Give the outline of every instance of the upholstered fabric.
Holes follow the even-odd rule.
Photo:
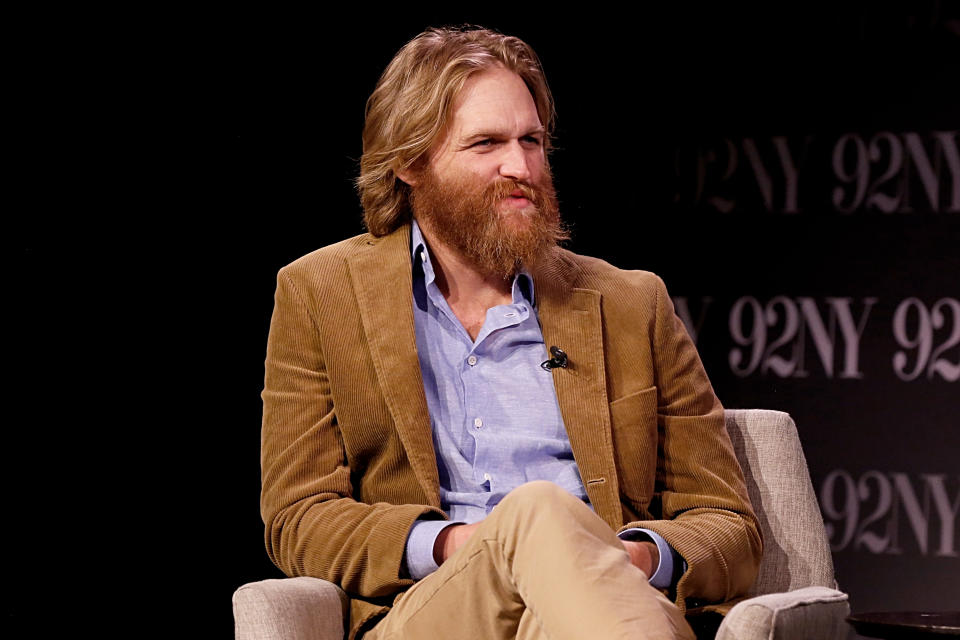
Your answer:
[[[767,639],[772,640],[839,640],[847,637],[848,629],[845,619],[849,612],[848,596],[843,593],[826,587],[812,586],[793,591],[759,596],[743,601],[733,607],[721,623],[715,640]]]
[[[764,536],[764,552],[757,580],[749,590],[750,596],[730,609],[719,628],[716,640],[791,640],[795,638],[826,640],[845,637],[847,630],[845,618],[849,611],[847,595],[835,589],[832,559],[795,424],[786,413],[762,410],[729,410],[725,412],[726,425]],[[341,640],[343,633],[345,595],[334,585],[308,577],[258,582],[241,587],[233,597],[238,640]]]
[[[344,636],[344,624],[348,601],[346,594],[330,582],[310,577],[297,577],[286,579],[270,579],[244,585],[234,593],[233,600],[236,640],[342,640]]]
[[[748,596],[782,592],[810,586],[835,587],[832,559],[821,516],[794,421],[787,413],[764,410],[726,410],[725,415],[727,428],[738,459],[744,472],[749,495],[759,518],[764,542],[764,552],[757,579],[748,591]]]

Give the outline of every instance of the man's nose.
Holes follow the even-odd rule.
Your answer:
[[[514,141],[505,148],[500,168],[500,175],[505,178],[509,178],[523,182],[528,182],[531,176],[530,163],[527,152],[518,141]]]

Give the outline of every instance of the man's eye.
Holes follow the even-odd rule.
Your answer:
[[[539,146],[543,143],[540,138],[536,136],[525,136],[523,139],[525,143],[536,145],[534,146]]]
[[[483,139],[473,143],[472,147],[487,147],[493,145],[493,140],[489,139]]]

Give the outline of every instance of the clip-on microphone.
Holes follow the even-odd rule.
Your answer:
[[[556,346],[552,346],[548,349],[553,357],[541,363],[541,366],[544,370],[549,371],[555,368],[567,368],[568,362],[568,356],[563,350]]]

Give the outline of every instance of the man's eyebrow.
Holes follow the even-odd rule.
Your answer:
[[[481,130],[472,133],[468,133],[460,139],[464,142],[474,141],[488,138],[499,139],[511,137],[503,131],[493,130]],[[534,135],[543,136],[545,132],[545,128],[540,125],[523,133],[521,137]]]

